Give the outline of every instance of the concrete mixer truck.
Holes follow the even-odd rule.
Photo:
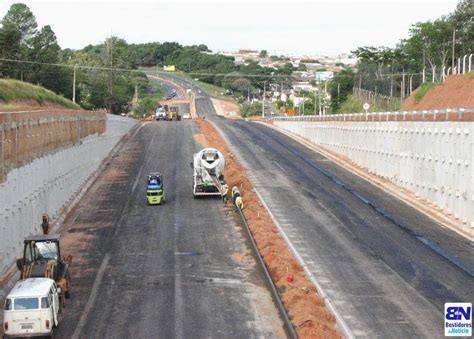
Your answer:
[[[206,148],[194,154],[191,166],[194,170],[193,181],[193,193],[194,197],[205,196],[221,196],[227,192],[224,192],[226,186],[223,173],[224,173],[225,161],[223,154],[215,148]]]

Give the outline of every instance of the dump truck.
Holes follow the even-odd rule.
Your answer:
[[[24,246],[23,257],[17,260],[17,266],[21,273],[20,279],[25,279],[39,277],[43,277],[53,279],[61,290],[60,297],[64,302],[64,298],[69,298],[71,293],[71,278],[69,269],[72,262],[72,256],[61,257],[60,246],[60,235],[37,235],[28,237],[24,241]]]
[[[146,192],[147,198],[147,205],[160,205],[166,202],[164,191],[163,179],[162,175],[158,172],[153,172],[155,173],[150,173],[147,177],[147,188]]]
[[[193,178],[193,197],[206,196],[221,196],[225,194],[223,185],[225,185],[224,174],[225,160],[223,154],[215,148],[205,148],[193,155],[193,162],[190,164],[194,171]]]

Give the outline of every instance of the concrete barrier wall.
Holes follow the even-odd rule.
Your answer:
[[[106,111],[67,110],[66,109],[50,109],[30,111],[0,112],[0,182],[4,181],[7,174],[11,169],[23,166],[34,159],[51,152],[60,147],[73,145],[90,135],[99,134],[104,132],[106,127]]]
[[[58,148],[56,152],[34,159],[24,166],[16,168],[10,170],[5,181],[0,184],[0,276],[14,263],[15,259],[21,252],[23,239],[29,235],[43,233],[40,226],[42,213],[47,213],[51,219],[55,218],[60,210],[81,190],[90,177],[98,168],[100,164],[122,137],[136,124],[135,120],[107,114],[106,127],[106,133],[90,135],[75,145]]]
[[[389,180],[411,191],[464,222],[462,231],[471,235],[474,229],[474,126],[473,122],[457,121],[336,121],[298,121],[298,119],[275,119],[274,125],[291,132],[327,149],[344,156],[371,172]]]

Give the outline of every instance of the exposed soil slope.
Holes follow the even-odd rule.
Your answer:
[[[445,83],[439,85],[429,90],[423,98],[418,103],[415,98],[416,91],[402,103],[401,111],[408,110],[439,109],[452,108],[470,108],[474,107],[474,72],[470,73],[465,75],[453,75],[448,77]]]

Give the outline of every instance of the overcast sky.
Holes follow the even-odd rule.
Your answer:
[[[334,54],[348,52],[360,46],[370,45],[394,47],[400,39],[407,37],[410,26],[419,21],[433,20],[454,11],[458,0],[309,0],[242,0],[198,1],[184,0],[92,1],[88,0],[76,1],[51,1],[32,0],[23,2],[33,11],[39,26],[50,25],[56,34],[61,47],[78,49],[90,44],[99,44],[112,34],[125,39],[128,43],[175,41],[185,44],[205,44],[214,51],[232,51],[244,48],[265,49],[272,54]],[[11,5],[20,1],[0,0],[0,18],[4,16]]]

